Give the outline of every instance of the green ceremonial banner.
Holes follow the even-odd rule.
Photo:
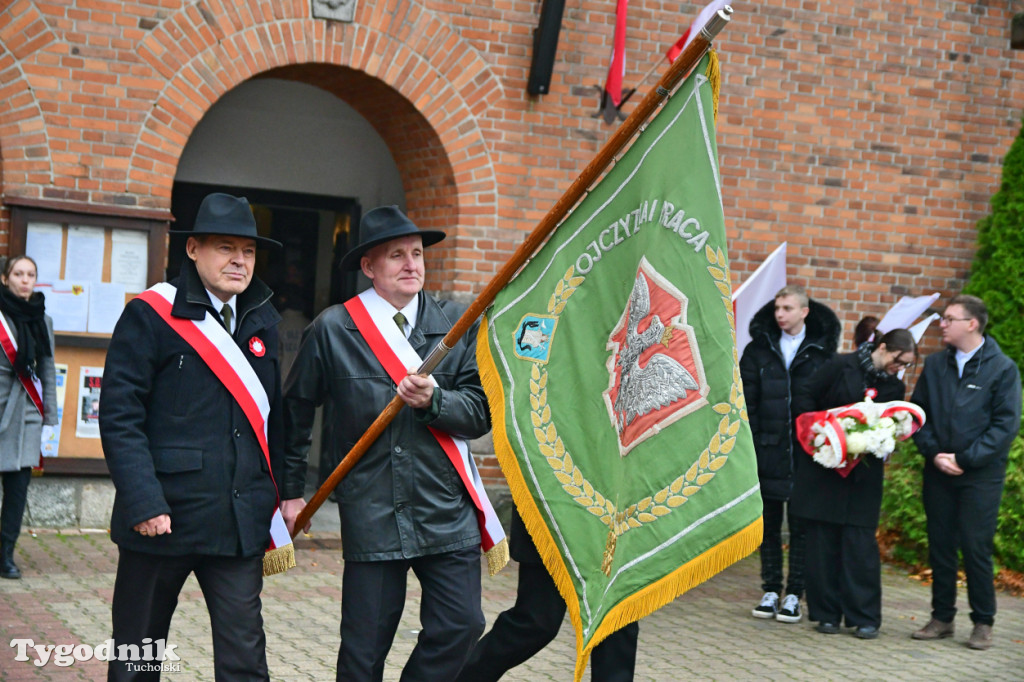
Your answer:
[[[761,505],[756,466],[739,373],[713,117],[718,60],[709,53],[617,163],[512,282],[499,293],[478,335],[478,361],[491,406],[496,450],[518,509],[569,609],[577,635],[576,680],[581,678],[590,650],[613,631],[648,614],[757,549],[762,539]]]

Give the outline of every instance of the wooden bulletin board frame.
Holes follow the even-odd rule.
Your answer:
[[[8,255],[25,253],[28,226],[36,222],[62,225],[62,254],[53,254],[58,259],[66,251],[68,226],[104,227],[105,235],[103,281],[110,282],[112,242],[112,230],[135,230],[147,233],[148,255],[146,285],[150,286],[163,280],[167,259],[168,232],[171,219],[170,212],[153,210],[129,211],[119,214],[109,206],[101,207],[31,199],[4,198],[11,209],[11,228]],[[44,474],[107,474],[99,438],[79,438],[76,434],[78,385],[81,366],[104,366],[110,334],[55,332],[55,362],[68,365],[68,371],[58,457],[45,459]],[[65,264],[62,258],[60,269],[63,277]],[[128,293],[126,300],[136,295]]]

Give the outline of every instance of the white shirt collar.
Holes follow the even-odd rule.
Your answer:
[[[984,345],[984,337],[981,343],[973,349],[969,351],[962,351],[957,348],[955,355],[958,368],[958,375],[962,377],[963,371],[966,364]]]
[[[806,325],[803,325],[798,333],[794,335],[789,334],[783,330],[780,339],[780,347],[787,370],[792,362],[800,346],[806,335]]]
[[[237,328],[237,295],[233,295],[227,302],[224,302],[207,289],[207,293],[214,309],[219,314],[225,304],[229,306],[232,312],[231,326],[230,333],[234,334],[234,333]]]
[[[411,334],[417,319],[419,303],[419,295],[414,296],[409,304],[400,309],[395,308],[392,304],[385,299],[371,286],[368,291],[370,295],[374,296],[378,299],[383,302],[396,312],[400,312],[405,316],[406,322],[404,326],[404,331],[407,339]]]

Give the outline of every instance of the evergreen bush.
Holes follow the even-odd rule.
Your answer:
[[[988,308],[990,321],[986,331],[996,339],[1003,351],[1017,363],[1018,367],[1024,367],[1024,288],[1020,285],[1024,276],[1024,125],[1004,158],[1001,186],[991,200],[992,212],[978,223],[978,247],[964,292],[983,298]]]

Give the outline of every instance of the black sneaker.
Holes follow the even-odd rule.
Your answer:
[[[779,600],[779,595],[774,592],[766,592],[762,598],[759,605],[752,610],[752,615],[757,618],[768,619],[775,618],[778,612]]]
[[[781,606],[775,616],[776,621],[788,623],[797,623],[801,621],[802,617],[799,600],[798,596],[790,594],[783,599]]]

